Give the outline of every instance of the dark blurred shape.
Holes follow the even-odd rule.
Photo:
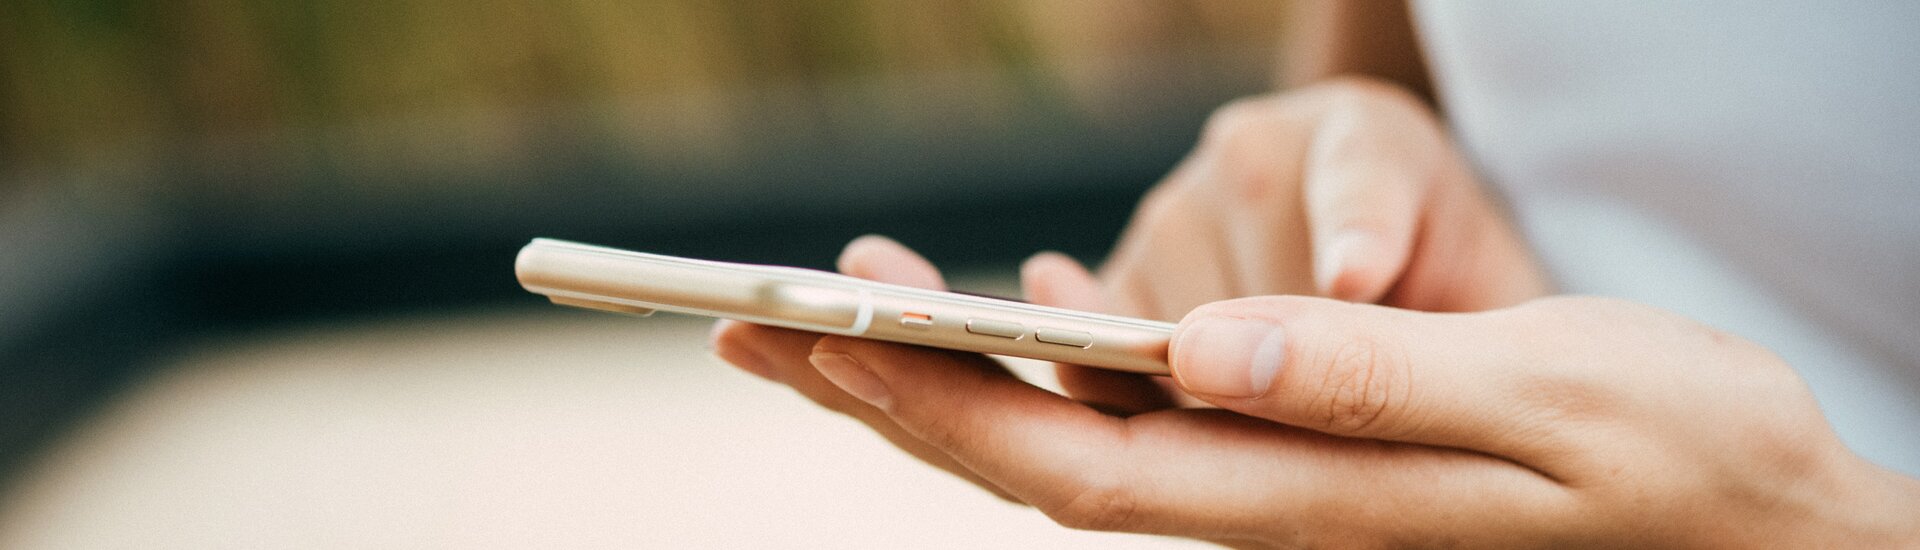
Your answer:
[[[114,2],[96,1],[0,3],[0,469],[11,464],[83,406],[108,395],[178,337],[278,322],[510,301],[544,304],[513,286],[512,251],[533,236],[551,236],[691,256],[825,267],[845,240],[867,231],[894,234],[946,266],[1004,262],[1047,247],[1093,259],[1104,252],[1137,196],[1183,153],[1213,105],[1265,87],[1279,8],[1260,1],[1083,2],[570,0],[556,2],[415,0],[372,2],[225,0]]]

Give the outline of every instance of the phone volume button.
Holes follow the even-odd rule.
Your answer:
[[[969,333],[1013,339],[1019,339],[1025,335],[1025,327],[1017,323],[984,319],[971,318],[966,321],[966,329]]]
[[[1049,328],[1036,328],[1035,333],[1035,339],[1041,342],[1053,344],[1085,348],[1089,347],[1093,341],[1090,333]]]

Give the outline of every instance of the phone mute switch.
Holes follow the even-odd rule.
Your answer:
[[[966,321],[966,330],[971,333],[1013,339],[1019,339],[1025,335],[1025,327],[1017,323],[974,318]]]

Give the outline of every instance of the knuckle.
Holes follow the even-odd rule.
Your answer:
[[[1373,108],[1380,107],[1424,109],[1424,102],[1410,90],[1399,84],[1369,76],[1350,75],[1332,79],[1317,86],[1317,91],[1326,95],[1336,108]]]
[[[1296,116],[1289,114],[1289,100],[1269,97],[1237,100],[1217,110],[1206,123],[1199,145],[1189,160],[1197,165],[1213,167],[1197,173],[1204,175],[1189,182],[1195,188],[1203,190],[1198,201],[1217,209],[1223,205],[1266,204],[1273,200],[1290,196],[1285,190],[1297,155],[1287,144],[1305,131],[1292,121]]]
[[[1137,523],[1138,502],[1135,493],[1127,486],[1106,478],[1083,482],[1072,496],[1054,505],[1041,508],[1044,513],[1060,525],[1074,529],[1098,531],[1124,531]]]
[[[1200,149],[1205,150],[1232,150],[1237,146],[1259,142],[1270,132],[1277,101],[1273,96],[1256,96],[1256,98],[1238,98],[1213,111],[1200,130]]]
[[[1168,217],[1176,214],[1179,200],[1186,190],[1185,186],[1178,185],[1174,181],[1154,187],[1148,191],[1138,204],[1134,218],[1140,222],[1149,223],[1159,222]]]
[[[1771,350],[1762,345],[1732,333],[1701,323],[1689,321],[1694,333],[1706,345],[1706,349],[1728,358],[1733,359],[1732,363],[1754,367],[1760,372],[1773,375],[1784,375],[1790,378],[1797,377],[1794,370],[1782,360]]]
[[[1684,315],[1660,308],[1618,298],[1581,296],[1562,296],[1537,300],[1521,310],[1521,323],[1541,323],[1570,329],[1562,332],[1591,345],[1606,344],[1598,340],[1609,337],[1631,336],[1643,338],[1657,338],[1667,342],[1682,344],[1671,348],[1698,350],[1714,355],[1731,354],[1736,357],[1751,358],[1772,357],[1771,352],[1755,343]],[[1707,357],[1693,357],[1698,361]]]
[[[1333,81],[1314,91],[1324,119],[1322,126],[1332,135],[1324,137],[1321,146],[1337,148],[1342,142],[1364,137],[1376,137],[1384,131],[1403,137],[1407,142],[1429,145],[1444,144],[1447,140],[1440,119],[1424,100],[1400,85],[1363,77],[1350,77]],[[1429,147],[1408,153],[1431,153],[1434,148]],[[1416,154],[1430,165],[1433,159]]]
[[[1375,430],[1384,418],[1403,402],[1409,389],[1404,354],[1391,351],[1376,341],[1364,338],[1357,338],[1338,347],[1326,359],[1317,393],[1312,401],[1316,417],[1322,424],[1321,428],[1338,433],[1366,433]]]
[[[1236,142],[1259,129],[1266,108],[1263,102],[1254,98],[1235,99],[1215,110],[1203,125],[1201,141],[1203,145],[1208,144],[1216,145]]]

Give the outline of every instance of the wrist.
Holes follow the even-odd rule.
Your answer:
[[[1819,464],[1808,464],[1796,474],[1776,470],[1769,488],[1753,487],[1724,494],[1735,498],[1720,505],[1722,521],[1699,525],[1702,529],[1693,532],[1702,537],[1680,545],[1690,547],[1788,548],[1920,548],[1920,481],[1874,465],[1841,448]]]
[[[1821,519],[1830,529],[1818,529],[1819,539],[1806,541],[1823,547],[1888,548],[1920,547],[1920,481],[1870,463],[1856,457],[1850,457],[1857,465],[1849,482],[1843,484],[1832,505],[1813,516]]]
[[[1887,526],[1895,547],[1920,547],[1920,480],[1876,466],[1872,467],[1882,476],[1886,490],[1890,493],[1881,510],[1889,515]]]

